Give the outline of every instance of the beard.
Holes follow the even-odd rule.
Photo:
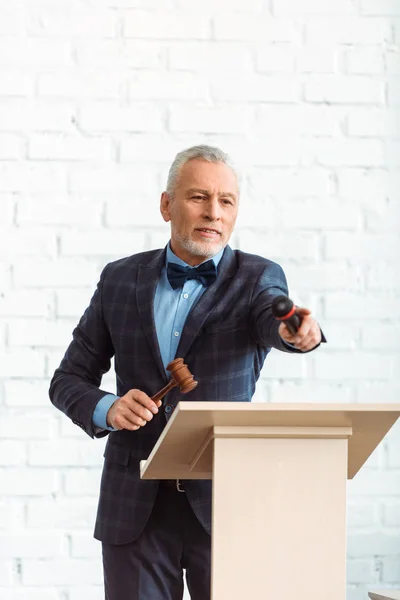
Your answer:
[[[174,233],[175,238],[184,249],[193,256],[205,258],[211,258],[220,252],[224,248],[226,244],[221,240],[223,239],[212,241],[213,240],[196,241],[191,238],[189,234],[182,234],[175,230]]]

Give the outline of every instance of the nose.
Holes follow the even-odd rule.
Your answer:
[[[210,221],[218,221],[221,216],[221,207],[219,202],[218,197],[210,197],[208,202],[205,203],[204,217]]]

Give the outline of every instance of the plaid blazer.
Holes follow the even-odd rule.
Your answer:
[[[157,339],[153,310],[153,301],[160,272],[165,263],[165,249],[141,253],[107,264],[100,276],[100,280],[88,307],[73,332],[73,339],[51,381],[49,393],[52,403],[93,438],[108,435],[94,537],[107,543],[120,544],[132,541],[139,536],[151,512],[160,482],[152,480],[140,480],[139,463],[149,455],[170,416],[163,409],[144,427],[136,431],[96,432],[92,422],[93,411],[97,403],[107,392],[100,389],[102,375],[110,369],[110,359],[115,356],[117,395],[121,396],[131,389],[139,389],[152,396],[167,383]],[[280,265],[261,257],[234,250],[227,246],[218,267],[218,278],[204,293],[188,315],[176,354],[183,358],[199,383],[198,387],[187,395],[180,395],[178,388],[173,389],[162,403],[175,407],[179,401],[226,401],[249,402],[255,390],[255,385],[266,357],[271,348],[293,352],[278,335],[278,323],[270,313],[273,296],[288,293],[285,276]],[[184,481],[188,498],[195,513],[206,531],[211,532],[211,480]]]

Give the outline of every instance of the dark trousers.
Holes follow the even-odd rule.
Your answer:
[[[199,523],[188,501],[185,493],[178,491],[174,482],[162,482],[153,510],[143,531],[136,541],[122,545],[102,544],[105,593],[105,600],[182,600],[184,588],[183,579],[183,569],[186,569],[186,580],[191,600],[210,600],[211,537]]]

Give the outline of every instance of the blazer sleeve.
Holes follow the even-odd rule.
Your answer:
[[[73,338],[59,366],[56,370],[50,383],[49,394],[52,403],[72,420],[74,424],[78,425],[91,437],[102,437],[108,434],[108,431],[95,429],[92,420],[94,410],[99,400],[109,392],[99,389],[102,377],[110,368],[114,350],[110,335],[104,319],[102,301],[104,283],[106,276],[108,264],[102,272],[96,289],[88,307],[81,318],[72,335]]]

